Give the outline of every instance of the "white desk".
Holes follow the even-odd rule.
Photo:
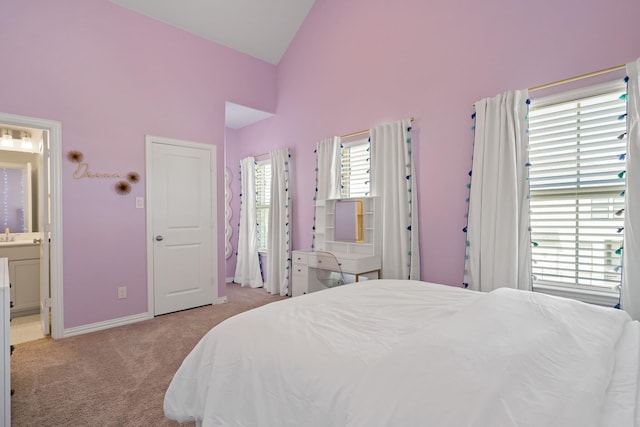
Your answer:
[[[326,288],[323,284],[318,281],[315,269],[320,269],[335,270],[332,268],[323,268],[329,264],[325,251],[302,250],[292,251],[292,296],[298,296],[304,294],[321,290]],[[372,255],[367,255],[352,253],[343,253],[330,251],[337,259],[343,273],[354,275],[357,283],[361,275],[375,274],[380,278],[381,261],[379,257]]]

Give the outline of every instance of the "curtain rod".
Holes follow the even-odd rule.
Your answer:
[[[623,64],[592,72],[573,77],[568,78],[528,88],[528,91],[531,92],[545,89],[577,81],[587,78],[593,77],[604,74],[619,70],[626,68],[626,65]],[[475,107],[475,102],[471,105]]]
[[[593,77],[615,71],[623,69],[627,66],[623,64],[596,71],[573,77],[568,78],[561,80],[545,84],[532,87],[527,90],[530,92],[545,89],[573,82],[587,78]]]
[[[257,160],[260,157],[270,156],[271,153],[269,151],[268,153],[264,153],[257,155],[253,155],[252,157]],[[285,147],[288,153],[290,150],[290,148],[289,147]]]
[[[342,135],[339,137],[344,139],[360,135],[365,134],[369,132],[369,129],[365,129],[367,130],[362,130],[354,132],[348,134]],[[413,116],[412,118],[411,116],[410,121],[413,122],[414,120]]]

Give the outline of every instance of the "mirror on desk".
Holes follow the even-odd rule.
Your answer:
[[[337,200],[335,205],[334,226],[334,241],[364,243],[364,208],[362,199],[345,199],[343,200]]]

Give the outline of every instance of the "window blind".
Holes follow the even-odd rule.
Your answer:
[[[368,138],[348,143],[343,143],[341,149],[341,197],[345,198],[369,196],[370,188],[370,144]]]
[[[256,181],[256,203],[257,225],[258,247],[258,251],[267,251],[268,223],[268,219],[270,202],[271,180],[271,165],[269,160],[266,160],[257,162],[256,167],[256,173],[255,177]]]
[[[626,106],[624,85],[613,89],[609,86],[595,94],[538,106],[532,102],[529,114],[529,169],[533,283],[538,284],[616,292],[620,279],[621,249],[623,239],[624,175],[626,143],[621,137],[626,130]]]

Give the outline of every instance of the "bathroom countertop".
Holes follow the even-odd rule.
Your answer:
[[[32,240],[17,240],[15,241],[8,241],[10,242],[4,241],[0,241],[0,247],[4,247],[23,246],[30,246],[37,245],[35,242],[34,244]]]

